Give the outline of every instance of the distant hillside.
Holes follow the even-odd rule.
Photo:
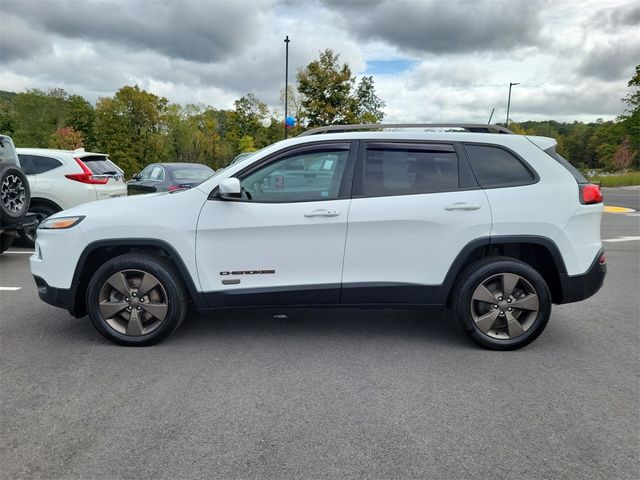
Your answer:
[[[14,97],[18,94],[16,92],[12,92],[0,90],[0,100],[9,101],[13,101]]]

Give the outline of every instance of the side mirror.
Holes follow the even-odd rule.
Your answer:
[[[223,199],[228,198],[228,199],[241,198],[241,187],[239,179],[234,177],[232,177],[224,180],[219,184],[218,197]]]
[[[131,178],[133,180],[138,180],[139,173],[134,173]]]

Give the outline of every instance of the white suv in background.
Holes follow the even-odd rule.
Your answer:
[[[483,125],[419,125],[424,131],[384,131],[389,125],[324,127],[273,145],[225,169],[190,190],[130,197],[85,205],[52,216],[41,224],[30,266],[41,298],[78,316],[87,315],[101,334],[122,345],[151,345],[169,336],[182,321],[190,304],[203,311],[232,307],[279,306],[403,306],[449,308],[466,334],[484,347],[506,350],[524,346],[540,335],[550,318],[552,303],[569,303],[588,298],[600,289],[607,269],[599,231],[603,205],[599,187],[588,183],[570,164],[556,154],[554,139],[517,135],[502,127]],[[366,128],[382,131],[362,132]]]
[[[27,148],[16,148],[24,172],[29,180],[32,194],[29,212],[36,214],[37,226],[22,231],[21,236],[29,246],[33,246],[37,227],[44,219],[53,214],[88,202],[127,195],[127,189],[123,179],[123,171],[109,159],[107,154],[86,152],[83,148],[72,151],[64,150]]]

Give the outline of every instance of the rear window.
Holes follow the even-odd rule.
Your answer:
[[[516,157],[508,151],[498,147],[482,145],[473,145],[465,144],[465,145],[473,171],[481,187],[504,187],[528,184],[532,183],[535,178],[529,169]]]
[[[98,155],[90,156],[80,157],[80,160],[90,169],[93,174],[98,175],[114,175],[122,173],[120,169],[112,162],[106,156]]]
[[[579,171],[576,167],[575,167],[567,160],[555,151],[555,146],[544,151],[553,158],[570,172],[574,177],[579,184],[588,184],[589,182]]]
[[[213,170],[205,168],[181,168],[170,171],[174,179],[180,181],[196,181],[200,182],[210,177],[214,172]]]

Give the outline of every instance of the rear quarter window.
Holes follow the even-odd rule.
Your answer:
[[[575,167],[567,160],[555,151],[555,146],[549,149],[545,150],[545,154],[546,153],[559,163],[573,175],[576,180],[578,184],[588,184],[589,182],[586,177],[583,176],[576,167]]]
[[[24,170],[26,174],[42,174],[57,168],[61,166],[63,163],[55,158],[37,155],[26,155],[20,154],[19,156],[22,164],[24,165]]]
[[[465,148],[467,152],[473,171],[480,186],[484,188],[506,187],[530,184],[535,181],[535,177],[529,168],[522,163],[515,155],[504,149],[496,146],[482,145],[475,145],[465,144]]]

